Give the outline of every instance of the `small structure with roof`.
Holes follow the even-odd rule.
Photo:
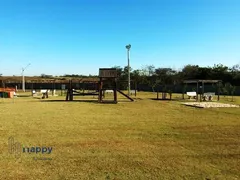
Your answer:
[[[213,99],[213,95],[215,95],[215,92],[205,92],[204,87],[205,84],[209,84],[209,83],[213,84],[217,84],[217,97],[218,95],[217,99],[219,102],[220,98],[220,85],[219,87],[220,82],[223,82],[220,80],[184,80],[183,83],[186,84],[196,84],[196,92],[187,92],[186,91],[187,95],[193,96],[196,100],[197,102],[200,98],[200,101],[207,101],[207,100],[211,101]],[[186,92],[183,92],[183,99],[184,97],[184,93]],[[198,95],[199,93],[200,97],[199,99]]]

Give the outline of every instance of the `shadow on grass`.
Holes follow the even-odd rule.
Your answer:
[[[67,103],[72,102],[83,102],[94,103],[98,103],[98,101],[96,100],[75,100],[71,101],[61,100],[55,100],[43,99],[39,101],[42,102],[62,102],[63,104],[63,102]]]
[[[176,101],[181,102],[185,100],[182,99],[162,99],[158,98],[160,99],[154,98],[149,98],[149,99],[157,101]]]
[[[137,98],[133,97],[132,99],[137,100],[143,100],[143,98]]]
[[[40,102],[60,102],[64,103],[63,102],[67,103],[70,102],[75,102],[75,103],[79,102],[77,103],[82,102],[90,103],[99,104],[116,104],[116,103],[110,100],[105,100],[101,103],[98,102],[98,100],[75,100],[71,101],[61,100],[40,100]],[[129,102],[131,101],[127,101],[121,100],[122,101],[118,101],[118,103],[125,102]]]
[[[71,101],[61,100],[50,100],[46,99],[44,100],[40,100],[40,102],[60,102],[64,103],[63,102],[67,103],[70,102],[75,102],[75,103],[79,102],[77,103],[82,102],[90,103],[99,104],[116,104],[114,101],[110,100],[105,100],[101,103],[98,102],[98,100],[75,100]],[[127,103],[131,103],[131,101],[125,100],[119,100],[118,103],[126,102]]]
[[[17,95],[17,97],[21,98],[22,97],[32,97],[32,95]]]

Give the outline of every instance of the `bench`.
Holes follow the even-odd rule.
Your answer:
[[[135,90],[130,90],[130,94],[132,95],[135,94]]]
[[[213,92],[207,92],[205,93],[204,94],[204,95],[209,96],[215,96],[215,93]]]
[[[40,93],[45,93],[49,90],[40,90]]]
[[[105,90],[105,93],[113,93],[113,90]]]
[[[203,100],[206,101],[212,101],[213,100],[213,96],[215,96],[215,92],[207,92],[203,94]]]
[[[189,99],[191,99],[192,96],[195,100],[196,99],[197,93],[195,92],[189,92],[185,93],[188,95]]]
[[[48,98],[48,96],[49,90],[40,90],[40,92],[42,95],[42,99]]]

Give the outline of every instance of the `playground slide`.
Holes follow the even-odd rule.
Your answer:
[[[116,91],[118,92],[127,98],[132,101],[134,101],[134,99],[133,99],[129,96],[123,93],[122,91],[118,90]]]

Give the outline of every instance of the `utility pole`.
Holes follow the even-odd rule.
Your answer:
[[[131,87],[130,78],[130,58],[129,57],[131,46],[129,43],[128,45],[126,45],[127,52],[128,66],[128,96],[130,96],[130,87],[131,89],[130,85]]]
[[[32,65],[30,63],[24,68],[22,68],[22,91],[25,92],[25,81],[24,72],[28,66]]]

